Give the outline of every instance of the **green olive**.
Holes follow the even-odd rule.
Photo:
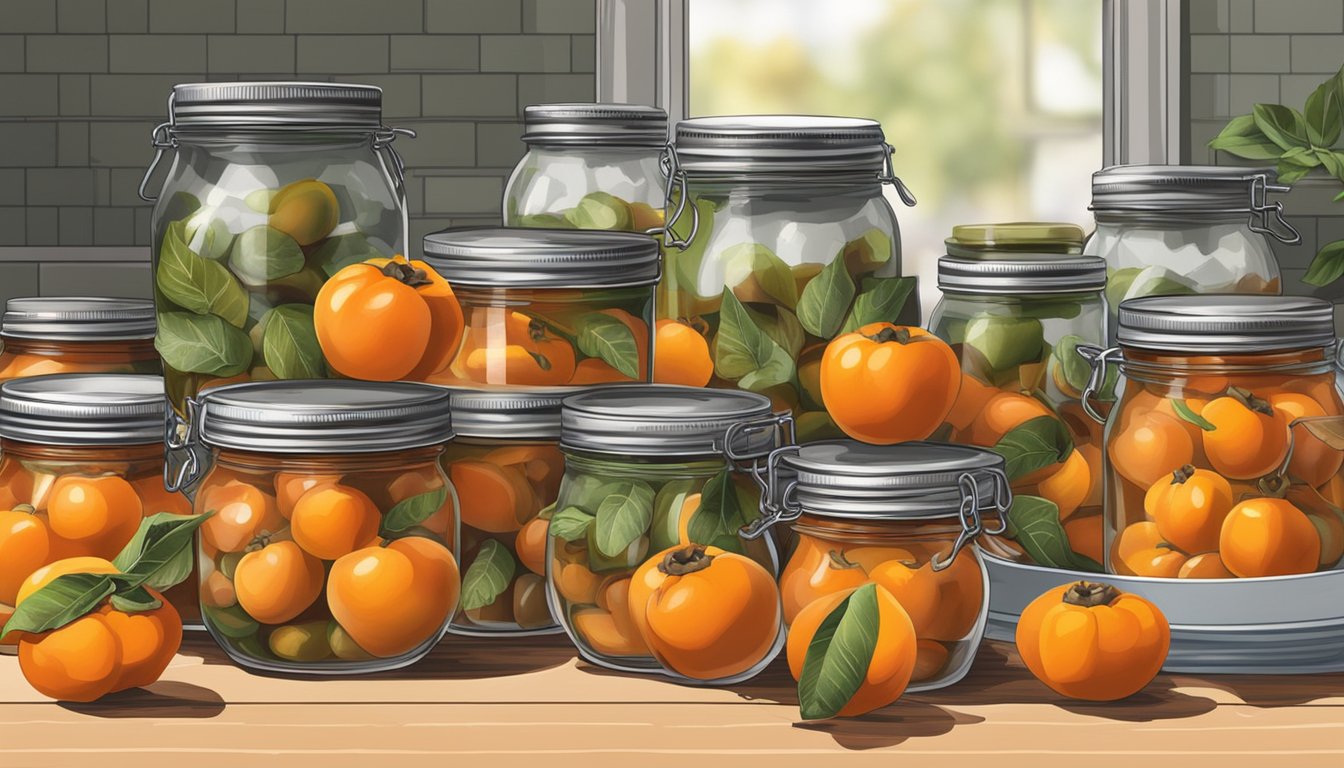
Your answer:
[[[350,661],[368,660],[374,657],[358,645],[336,621],[330,621],[327,627],[327,642],[333,654],[340,659]]]
[[[530,629],[545,627],[554,623],[545,595],[545,580],[540,576],[530,572],[522,575],[515,581],[512,591],[513,616],[519,628]]]
[[[271,651],[281,659],[298,662],[314,662],[329,658],[334,652],[328,640],[328,621],[315,621],[302,624],[282,626],[271,632],[268,641]]]
[[[240,607],[236,605],[225,608],[218,608],[208,605],[202,604],[201,609],[206,623],[220,634],[226,637],[236,639],[252,636],[256,634],[260,625],[254,620]]]
[[[236,568],[245,553],[243,552],[230,552],[222,555],[220,559],[218,569],[226,578],[233,579]]]
[[[323,182],[311,178],[291,183],[280,189],[269,202],[269,225],[291,237],[301,245],[310,245],[326,237],[335,227],[339,221],[340,211],[337,199],[332,189]]]

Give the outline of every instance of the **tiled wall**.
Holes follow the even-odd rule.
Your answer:
[[[415,252],[422,234],[453,224],[497,222],[504,180],[523,151],[519,118],[524,104],[594,98],[594,0],[0,0],[0,299],[18,295],[86,293],[148,295],[150,211],[135,192],[150,156],[149,132],[165,118],[166,100],[173,83],[204,80],[289,79],[360,82],[383,87],[385,123],[417,130],[420,138],[395,143],[407,162],[411,247]]]

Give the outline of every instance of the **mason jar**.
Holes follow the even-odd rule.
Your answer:
[[[1092,205],[1097,225],[1084,252],[1106,259],[1108,270],[1107,296],[1111,310],[1111,334],[1115,333],[1115,314],[1121,301],[1142,296],[1237,293],[1278,295],[1281,291],[1281,276],[1270,238],[1289,245],[1301,242],[1301,235],[1282,217],[1282,202],[1269,202],[1269,193],[1286,193],[1290,187],[1277,184],[1277,173],[1269,168],[1198,166],[1123,165],[1106,168],[1093,174]]]
[[[530,635],[560,632],[550,613],[545,594],[546,552],[548,524],[554,513],[564,469],[564,457],[559,447],[561,402],[573,389],[535,389],[519,390],[453,390],[451,400],[455,438],[448,445],[441,461],[459,496],[462,536],[463,598],[449,631],[467,635]]]
[[[1119,310],[1118,348],[1085,350],[1097,365],[1083,400],[1087,403],[1105,371],[1117,364],[1123,384],[1121,397],[1110,412],[1106,428],[1105,527],[1106,565],[1113,573],[1160,578],[1194,579],[1281,576],[1338,568],[1344,552],[1344,474],[1344,453],[1337,438],[1344,409],[1335,387],[1333,310],[1330,303],[1313,297],[1224,296],[1158,297],[1127,300]]]
[[[1013,526],[1002,536],[984,536],[980,546],[1000,557],[1056,568],[1101,571],[1102,551],[1102,430],[1083,410],[1079,398],[1091,371],[1076,349],[1100,344],[1106,337],[1105,262],[1097,257],[1080,255],[1083,231],[1071,224],[1015,223],[956,227],[938,264],[938,285],[943,294],[928,323],[932,332],[950,344],[961,362],[962,373],[959,394],[938,437],[957,443],[998,449],[1011,457],[1007,472],[1018,506],[1013,512],[1051,530],[1051,541],[1068,541],[1068,547],[1044,546],[1039,536],[1019,536]],[[1019,449],[1023,439],[1049,445],[1050,453],[1042,458]]]
[[[511,174],[504,193],[504,225],[520,227],[565,228],[649,232],[662,230],[666,187],[659,159],[667,140],[667,114],[660,108],[629,104],[563,103],[525,106],[523,140],[528,149]]]
[[[440,463],[443,447],[452,437],[448,391],[422,383],[308,382],[247,383],[212,389],[191,402],[192,438],[209,449],[212,461],[195,495],[195,512],[213,516],[202,524],[197,538],[202,612],[211,635],[232,660],[249,669],[292,674],[352,674],[397,668],[420,660],[442,637],[457,607],[461,584],[457,560],[457,496]]]
[[[676,190],[669,201],[668,239],[658,305],[659,336],[683,335],[675,353],[661,354],[657,380],[701,386],[749,389],[769,396],[777,409],[794,411],[801,440],[841,435],[825,411],[818,382],[822,351],[833,337],[876,320],[918,325],[920,316],[913,278],[902,278],[899,229],[893,210],[883,196],[883,185],[891,183],[907,206],[916,201],[892,171],[889,146],[878,122],[864,119],[800,116],[701,117],[678,122],[668,163]]]
[[[916,661],[909,691],[931,690],[952,685],[967,675],[984,633],[988,607],[988,579],[975,543],[985,531],[1002,531],[1002,518],[1012,503],[1002,457],[988,450],[928,442],[870,445],[848,439],[779,448],[769,457],[762,525],[790,522],[800,539],[779,580],[785,618],[790,623],[802,609],[817,599],[873,581],[893,594],[910,615],[916,638]]]
[[[465,331],[452,363],[443,371],[428,378],[431,383],[470,387],[587,385],[616,382],[649,381],[651,374],[654,288],[661,270],[658,242],[648,235],[622,232],[567,231],[508,228],[453,228],[427,235],[424,240],[425,262],[454,287],[465,321]]]
[[[597,388],[564,400],[560,446],[565,456],[565,471],[551,524],[547,564],[548,595],[553,613],[586,661],[627,672],[662,673],[686,682],[731,682],[755,675],[778,653],[784,639],[777,611],[756,657],[744,657],[745,666],[732,674],[710,677],[680,671],[654,648],[641,628],[632,594],[642,566],[688,546],[710,547],[752,560],[773,579],[778,569],[776,550],[769,538],[747,539],[738,530],[758,519],[760,490],[751,464],[791,437],[789,416],[772,414],[769,399],[749,392],[714,392],[685,387],[656,385]],[[726,651],[762,626],[740,627],[740,621],[714,640]],[[709,623],[721,627],[726,618]],[[741,638],[731,637],[740,628]]]
[[[68,373],[137,373],[156,374],[160,372],[159,356],[154,347],[154,306],[149,300],[90,297],[29,297],[8,300],[0,326],[0,381],[31,376]]]

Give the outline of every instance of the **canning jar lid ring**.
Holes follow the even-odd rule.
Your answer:
[[[674,132],[674,147],[680,167],[691,175],[779,174],[800,176],[869,171],[881,174],[889,152],[880,123],[866,118],[802,115],[744,115],[691,118],[677,122]]]
[[[773,430],[737,431],[732,446],[725,446],[725,437],[734,426],[772,419],[771,399],[755,392],[655,384],[618,384],[591,388],[564,399],[561,414],[561,447],[582,452],[647,457],[703,456],[727,453],[726,449],[739,456],[763,456],[776,446],[777,433]]]
[[[0,326],[0,336],[8,338],[71,341],[149,340],[155,336],[156,324],[152,300],[99,297],[23,297],[8,299]]]
[[[190,83],[175,85],[169,100],[169,118],[174,130],[211,130],[223,128],[246,128],[250,130],[283,129],[301,127],[344,127],[376,130],[381,127],[382,89],[376,86],[345,83],[287,81],[245,81],[241,82]]]
[[[649,235],[629,232],[505,227],[458,227],[445,229],[425,236],[423,242],[424,260],[450,283],[482,287],[597,288],[644,286],[656,283],[661,275],[661,259],[658,241]]]
[[[1015,253],[973,258],[947,256],[939,258],[937,271],[938,287],[943,291],[994,295],[1009,294],[1072,293],[1103,290],[1107,280],[1106,261],[1096,256],[1063,256],[1048,254]]]
[[[1335,343],[1333,306],[1330,302],[1312,297],[1247,294],[1202,294],[1190,296],[1165,296],[1130,299],[1121,303],[1118,311],[1117,342],[1122,346],[1163,352],[1213,354],[1276,352],[1319,347],[1332,348]]]
[[[1253,208],[1251,190],[1258,180],[1270,185],[1275,184],[1278,177],[1276,169],[1230,166],[1118,165],[1101,169],[1093,174],[1091,211],[1139,215],[1145,213],[1160,215],[1178,212],[1195,213],[1233,213],[1250,212]]]
[[[546,387],[507,389],[474,389],[449,387],[454,431],[457,437],[517,439],[559,440],[561,428],[561,406],[565,397],[583,391],[583,387]]]
[[[141,374],[55,374],[10,380],[0,386],[0,438],[36,444],[79,446],[152,444],[161,442],[167,405],[162,376]]]
[[[667,140],[668,118],[664,109],[638,104],[608,103],[552,103],[525,106],[524,111],[524,132],[521,139],[527,144],[567,146],[582,145],[662,148]]]

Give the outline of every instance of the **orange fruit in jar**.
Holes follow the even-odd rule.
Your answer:
[[[274,483],[278,511],[287,520],[291,518],[293,510],[298,501],[305,493],[320,485],[333,485],[339,483],[342,476],[335,474],[312,474],[281,471],[275,474]]]
[[[1315,571],[1320,563],[1321,541],[1316,528],[1306,514],[1287,500],[1274,498],[1254,498],[1239,503],[1229,512],[1222,524],[1219,541],[1219,553],[1226,568],[1238,577],[1259,577],[1309,573]]]
[[[891,592],[907,611],[919,638],[950,642],[964,639],[971,633],[984,605],[983,572],[973,556],[963,550],[942,570],[934,570],[931,560],[919,565],[912,562],[887,561],[871,571],[871,579]]]
[[[1074,517],[1064,523],[1064,528],[1070,547],[1075,553],[1085,556],[1098,563],[1104,562],[1104,547],[1103,518],[1099,513],[1085,516]]]
[[[395,540],[386,546],[365,547],[343,556],[332,565],[327,584],[327,603],[333,617],[360,647],[374,656],[386,658],[405,654],[435,637],[447,623],[457,606],[460,588],[460,573],[452,553],[438,541],[412,536]]]
[[[220,485],[209,484],[199,492],[195,505],[196,511],[202,514],[213,511],[214,515],[200,526],[201,542],[221,552],[241,552],[264,533],[274,533],[285,527],[285,521],[279,512],[275,497],[248,483],[235,479],[231,479]]]
[[[473,313],[471,326],[458,357],[464,374],[470,380],[478,383],[500,385],[558,385],[567,383],[573,378],[576,367],[575,351],[568,341],[557,335],[544,323],[520,312],[510,311],[506,317],[482,310]],[[493,326],[504,326],[497,331]]]
[[[1344,555],[1344,511],[1335,508],[1307,511],[1308,518],[1316,528],[1321,541],[1321,549],[1319,565],[1322,569],[1333,567]]]
[[[999,389],[983,382],[971,374],[962,373],[959,391],[951,409],[946,418],[946,422],[956,430],[960,431],[969,429],[976,419],[983,411],[988,401],[1001,393]]]
[[[277,541],[244,555],[236,566],[233,581],[238,603],[251,618],[265,624],[283,624],[303,613],[318,599],[323,587],[324,569],[321,561],[304,551],[294,541]]]
[[[649,652],[643,640],[637,634],[631,635],[620,627],[612,614],[598,607],[583,607],[572,611],[572,623],[575,634],[595,653],[604,656],[646,656]]]
[[[322,560],[332,560],[376,542],[381,518],[378,508],[366,494],[350,486],[335,484],[314,487],[302,496],[295,505],[290,520],[290,532],[295,542],[307,552]]]
[[[1229,482],[1218,473],[1186,465],[1172,473],[1171,477],[1158,480],[1148,489],[1144,502],[1144,510],[1148,517],[1156,523],[1158,532],[1164,540],[1187,552],[1206,552],[1216,549],[1223,521],[1234,505],[1233,491]]]
[[[482,457],[484,461],[503,466],[514,466],[523,473],[535,491],[538,508],[555,500],[557,496],[565,467],[564,456],[556,444],[530,444],[501,447],[491,451]]]
[[[490,462],[464,459],[451,463],[448,468],[449,476],[461,500],[461,520],[464,525],[492,533],[515,532],[538,511],[534,494],[525,474],[515,466],[501,466]]]
[[[143,517],[143,505],[130,483],[121,477],[113,475],[94,477],[75,475],[65,475],[55,479],[47,505],[47,524],[54,535],[68,542],[80,553],[109,558],[115,557],[136,533]]]
[[[779,580],[784,623],[790,624],[803,607],[822,596],[860,586],[868,580],[868,574],[860,564],[850,561],[841,549],[827,549],[820,545],[811,537],[805,537]]]
[[[21,585],[32,573],[48,563],[51,553],[51,538],[46,523],[39,517],[25,510],[2,510],[0,514],[0,604],[15,605]]]
[[[520,562],[530,571],[538,575],[545,575],[546,547],[549,525],[549,520],[535,518],[519,529],[515,542],[515,551]]]
[[[655,331],[653,379],[656,383],[703,387],[708,384],[713,375],[713,364],[707,339],[689,324],[678,320],[664,319],[657,321]]]
[[[937,678],[942,674],[950,657],[950,652],[946,644],[933,640],[919,639],[916,644],[916,659],[910,682],[920,682]]]
[[[142,503],[142,510],[145,517],[165,511],[172,514],[185,515],[191,513],[191,502],[184,494],[168,491],[164,488],[163,479],[160,475],[153,475],[132,481],[133,486]]]
[[[1042,403],[1034,398],[1020,393],[999,391],[986,401],[983,407],[973,419],[969,428],[961,436],[965,441],[977,446],[992,447],[1009,432],[1034,418],[1045,416],[1053,416],[1052,412]]]
[[[1186,555],[1175,548],[1162,537],[1156,522],[1143,521],[1129,525],[1121,531],[1113,543],[1112,566],[1120,573],[1132,575],[1169,578],[1176,578],[1187,559]]]
[[[1037,483],[1037,494],[1056,504],[1060,520],[1066,520],[1091,496],[1094,474],[1081,450],[1075,448],[1065,460],[1054,468],[1052,473]]]
[[[1272,473],[1281,465],[1287,454],[1289,437],[1288,420],[1283,411],[1272,408],[1267,402],[1249,395],[1244,398],[1229,396],[1216,398],[1203,407],[1199,414],[1216,428],[1203,433],[1203,446],[1212,468],[1225,477],[1231,479],[1255,479]]]
[[[1291,428],[1293,441],[1293,451],[1289,461],[1288,474],[1314,487],[1324,484],[1337,474],[1344,463],[1344,452],[1335,450],[1310,433],[1305,425],[1300,424]],[[1270,405],[1290,423],[1295,419],[1323,417],[1329,415],[1322,405],[1305,394],[1283,392],[1274,394],[1268,398]]]
[[[1103,455],[1102,450],[1098,445],[1090,443],[1077,444],[1077,449],[1082,455],[1088,465],[1091,476],[1091,485],[1088,495],[1082,503],[1081,507],[1099,507],[1103,504],[1104,484],[1102,476],[1103,464]]]
[[[1228,570],[1216,552],[1207,552],[1190,557],[1180,568],[1177,577],[1185,579],[1212,579],[1235,578],[1235,575]]]
[[[606,627],[590,627],[598,637],[594,638],[599,644],[618,651],[618,655],[648,655],[650,651],[640,631],[639,626],[632,610],[630,595],[632,581],[630,577],[613,577],[606,580],[599,588],[596,600],[598,609],[606,612],[611,621],[611,629],[616,632],[616,638],[604,637]],[[589,619],[589,623],[598,624],[605,623],[600,619]],[[594,650],[598,649],[594,643]]]
[[[422,469],[407,472],[400,475],[388,484],[387,491],[391,502],[395,505],[405,500],[445,488],[445,482],[440,472],[435,469]],[[453,526],[455,510],[454,499],[452,493],[445,493],[443,501],[439,508],[418,525],[442,537],[448,537]]]
[[[596,603],[598,593],[603,580],[580,562],[553,562],[552,577],[556,591],[562,598],[570,603],[579,605]]]
[[[19,461],[11,460],[5,460],[0,465],[0,508],[11,509],[20,504],[31,504],[33,493],[33,476]]]
[[[634,340],[636,350],[635,371],[636,375],[632,378],[598,357],[590,357],[578,362],[568,383],[572,385],[585,385],[648,380],[648,356],[649,336],[647,324],[641,319],[621,309],[612,308],[598,311],[599,313],[616,319],[628,329]]]
[[[1194,445],[1190,433],[1177,418],[1154,410],[1134,414],[1123,422],[1121,431],[1110,439],[1108,453],[1111,465],[1125,480],[1143,489],[1149,488],[1160,479],[1184,465],[1191,464],[1194,457]]]

